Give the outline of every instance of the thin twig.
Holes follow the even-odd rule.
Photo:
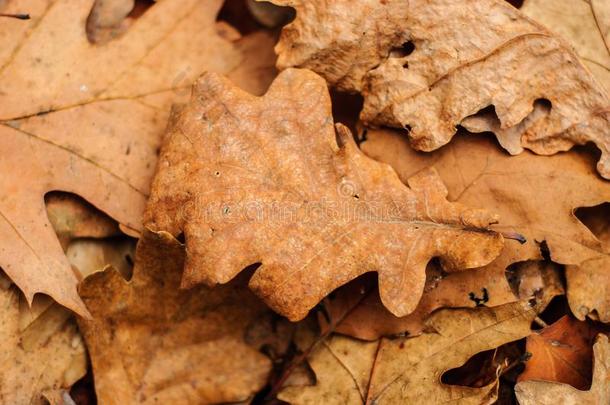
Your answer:
[[[28,14],[22,14],[18,13],[16,14],[12,14],[0,13],[0,17],[4,17],[13,18],[21,20],[28,20],[30,19],[30,15]]]

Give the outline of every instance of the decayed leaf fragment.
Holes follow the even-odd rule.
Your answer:
[[[204,74],[195,85],[191,102],[171,117],[145,217],[145,225],[153,230],[186,235],[187,257],[183,285],[226,283],[248,265],[263,262],[250,281],[250,287],[275,310],[293,320],[302,319],[311,308],[335,288],[366,272],[378,271],[381,299],[390,311],[398,315],[410,314],[419,300],[425,280],[425,265],[433,257],[438,256],[448,271],[484,265],[497,256],[503,245],[503,237],[486,229],[498,219],[483,211],[445,201],[446,190],[434,170],[426,170],[409,179],[409,188],[403,185],[389,166],[375,162],[362,154],[346,128],[339,125],[335,134],[328,91],[323,79],[310,71],[290,69],[281,73],[264,96],[259,98],[244,92],[216,74]]]
[[[590,390],[586,391],[581,391],[569,385],[555,382],[539,381],[531,381],[521,382],[516,385],[515,390],[519,404],[524,405],[551,405],[557,404],[559,400],[561,404],[570,405],[588,404],[603,405],[610,403],[610,347],[607,336],[600,334],[596,342],[593,347],[594,356],[593,367],[593,380]]]
[[[602,0],[573,1],[569,0],[526,0],[520,9],[524,14],[543,24],[548,28],[557,33],[570,42],[576,52],[583,62],[605,88],[610,93],[610,2]]]
[[[449,190],[448,199],[468,205],[484,206],[500,215],[502,222],[491,228],[499,231],[518,232],[524,235],[529,242],[522,245],[514,243],[506,244],[502,253],[491,265],[490,270],[502,272],[509,264],[521,261],[541,259],[539,243],[545,241],[554,262],[566,265],[567,292],[571,309],[577,318],[582,320],[586,316],[597,317],[604,322],[610,319],[608,268],[610,246],[606,233],[597,237],[574,215],[578,207],[592,207],[610,201],[610,184],[597,176],[591,167],[592,155],[585,150],[576,149],[568,153],[545,157],[536,156],[528,152],[513,157],[505,155],[489,137],[464,133],[460,134],[446,147],[431,153],[416,152],[397,130],[367,130],[367,140],[360,145],[364,153],[393,167],[404,182],[416,172],[432,166],[437,170]]]
[[[482,388],[474,388],[441,384],[440,379],[445,371],[462,365],[475,354],[527,336],[530,332],[530,324],[536,312],[522,301],[493,308],[486,308],[451,310],[446,309],[436,312],[428,321],[429,327],[436,332],[412,338],[384,339],[373,342],[365,342],[337,335],[322,343],[309,357],[309,362],[316,375],[316,385],[309,387],[286,387],[278,397],[293,404],[385,404],[416,403],[424,398],[430,403],[493,403],[497,390],[496,381]]]
[[[322,75],[332,85],[342,90],[361,93],[365,99],[361,118],[367,125],[384,125],[407,129],[412,145],[419,150],[432,151],[449,142],[460,124],[474,131],[494,131],[505,149],[512,154],[521,153],[526,148],[543,155],[553,154],[587,142],[594,142],[602,153],[597,169],[603,177],[610,179],[610,103],[607,95],[584,67],[567,43],[502,0],[410,0],[342,0],[330,2],[321,0],[273,0],[275,4],[296,8],[296,19],[284,28],[276,49],[279,68],[296,67],[309,68]],[[477,116],[474,123],[470,117],[489,106],[495,107],[495,114]]]
[[[528,336],[526,342],[526,351],[532,355],[525,364],[525,370],[518,376],[518,381],[538,380],[553,381],[568,384],[580,390],[585,390],[589,388],[591,379],[591,368],[593,355],[592,346],[599,329],[587,322],[579,321],[567,315],[547,327]]]
[[[98,401],[105,404],[147,403],[211,403],[244,401],[265,385],[271,366],[270,360],[243,341],[249,326],[258,322],[270,312],[240,281],[213,289],[197,288],[188,291],[180,290],[179,285],[184,259],[184,247],[168,233],[155,234],[145,231],[137,249],[133,278],[128,283],[115,269],[109,268],[85,279],[79,290],[93,316],[92,320],[78,319],[91,357]]]
[[[0,403],[19,405],[42,405],[47,403],[43,398],[63,389],[69,389],[73,383],[80,379],[86,372],[86,356],[84,344],[70,312],[66,309],[55,303],[38,312],[29,308],[24,298],[16,288],[4,275],[0,273],[0,365]]]
[[[187,95],[192,81],[205,70],[228,72],[237,67],[253,44],[245,38],[234,44],[218,35],[215,15],[222,5],[222,0],[167,0],[153,4],[123,35],[103,44],[89,44],[86,33],[86,22],[94,0],[80,1],[14,0],[0,3],[0,12],[6,13],[27,11],[32,18],[27,21],[3,19],[0,30],[0,143],[3,154],[0,169],[4,174],[0,180],[0,265],[30,300],[38,292],[48,294],[63,305],[83,315],[88,314],[76,292],[76,280],[46,217],[43,201],[44,193],[53,190],[68,191],[79,195],[133,232],[141,228],[141,217],[156,161],[158,148],[171,103]]]

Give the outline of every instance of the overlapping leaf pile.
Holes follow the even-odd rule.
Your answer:
[[[274,4],[247,0],[0,0],[0,269],[0,337],[0,404],[280,403],[320,404],[474,403],[609,403],[608,344],[610,305],[610,4],[596,0],[581,2],[526,0],[520,11],[504,0],[272,0]]]

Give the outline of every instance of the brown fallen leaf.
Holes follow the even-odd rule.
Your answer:
[[[491,229],[506,232],[520,232],[529,242],[522,245],[514,243],[506,244],[499,258],[490,265],[500,273],[509,265],[516,262],[541,259],[539,244],[544,241],[554,262],[567,265],[567,289],[572,311],[580,320],[592,312],[597,312],[601,321],[610,319],[610,303],[607,298],[609,289],[608,273],[609,245],[599,239],[579,221],[574,212],[577,208],[594,206],[610,201],[610,184],[596,176],[591,167],[592,155],[585,150],[577,149],[569,153],[546,157],[536,156],[528,152],[512,157],[503,153],[492,140],[485,136],[463,133],[455,137],[454,141],[446,147],[432,153],[425,154],[413,150],[402,134],[392,130],[368,130],[362,149],[370,157],[392,165],[403,182],[422,169],[432,166],[438,171],[449,191],[448,199],[468,205],[483,206],[499,214],[502,222]]]
[[[578,217],[596,236],[601,242],[605,255],[589,260],[580,265],[572,265],[566,266],[566,277],[569,282],[569,287],[567,295],[572,311],[578,319],[584,320],[586,316],[605,322],[610,322],[610,281],[608,277],[610,266],[610,203],[605,203],[597,206],[580,209],[586,211]]]
[[[31,16],[30,20],[3,19],[0,30],[3,45],[0,51],[0,134],[3,153],[0,169],[5,174],[0,181],[0,265],[31,301],[35,293],[46,293],[63,305],[85,316],[87,312],[76,292],[76,279],[51,228],[44,209],[43,196],[47,191],[60,190],[77,194],[119,222],[125,231],[134,234],[141,228],[141,217],[156,161],[157,152],[171,103],[188,94],[192,81],[204,71],[230,72],[247,57],[247,39],[236,45],[218,34],[215,16],[221,5],[222,0],[166,0],[154,4],[122,34],[103,44],[89,43],[85,27],[94,0],[80,1],[15,0],[0,3],[0,12],[8,13],[26,10]]]
[[[309,362],[316,375],[316,385],[309,387],[288,387],[281,391],[279,398],[292,404],[385,404],[418,403],[424,398],[427,403],[493,403],[497,389],[497,380],[486,386],[479,388],[446,385],[441,383],[441,376],[445,371],[462,365],[475,354],[527,336],[530,332],[530,324],[536,312],[526,304],[519,302],[493,308],[482,308],[438,311],[428,321],[429,328],[436,332],[412,338],[384,339],[373,342],[365,342],[337,335],[321,343],[309,357]]]
[[[381,303],[373,277],[361,278],[335,292],[324,301],[326,316],[319,313],[318,319],[323,332],[330,328],[339,333],[365,340],[376,340],[384,336],[416,336],[425,331],[427,319],[432,312],[440,308],[453,307],[471,307],[484,306],[493,307],[521,300],[536,298],[541,310],[556,296],[564,293],[557,264],[534,261],[519,263],[518,269],[529,270],[518,275],[521,287],[517,294],[513,294],[510,287],[507,283],[503,269],[492,264],[482,268],[464,272],[445,274],[435,262],[429,263],[427,270],[427,277],[424,293],[415,310],[407,316],[397,317],[390,313]]]
[[[255,324],[270,311],[247,289],[242,280],[214,289],[198,288],[187,291],[180,290],[179,286],[185,251],[180,243],[166,233],[154,234],[146,230],[138,246],[133,277],[128,283],[116,270],[110,268],[86,278],[79,290],[93,316],[92,320],[78,319],[91,357],[98,401],[105,404],[150,403],[205,403],[234,402],[246,400],[265,385],[271,367],[270,360],[243,342],[250,324]]]
[[[367,125],[383,125],[406,129],[412,144],[417,150],[432,151],[449,142],[460,124],[474,131],[494,131],[504,148],[512,154],[519,154],[526,148],[543,155],[553,154],[589,142],[594,142],[602,153],[596,168],[603,177],[610,179],[610,105],[607,95],[583,66],[569,44],[523,14],[503,0],[389,0],[385,1],[359,0],[322,1],[274,0],[275,4],[296,8],[296,19],[284,28],[276,49],[279,68],[296,67],[309,68],[325,77],[329,84],[342,90],[361,93],[365,100],[361,118]],[[476,113],[488,107],[495,109],[482,117]]]
[[[524,14],[541,23],[564,38],[573,46],[574,50],[583,62],[609,93],[610,89],[610,3],[603,0],[574,1],[568,0],[525,0],[520,9]]]
[[[568,384],[580,390],[586,390],[590,388],[593,352],[593,344],[596,336],[600,330],[587,322],[579,321],[567,315],[545,328],[528,336],[526,342],[526,349],[531,355],[525,366],[523,373],[519,375],[518,381],[539,380],[553,381]]]
[[[187,287],[200,283],[211,285],[228,282],[248,265],[263,262],[250,281],[250,287],[276,311],[292,320],[302,319],[313,306],[334,289],[366,272],[378,271],[381,298],[385,306],[396,315],[406,315],[415,308],[423,290],[426,263],[433,257],[439,256],[447,271],[480,266],[489,262],[499,254],[503,244],[503,237],[486,229],[496,218],[486,212],[447,202],[445,189],[433,170],[424,171],[409,179],[409,188],[403,185],[390,167],[367,158],[358,149],[349,131],[341,125],[334,129],[328,90],[323,79],[310,71],[291,69],[281,73],[264,96],[258,98],[242,91],[217,74],[205,74],[195,85],[190,103],[170,119],[145,218],[145,225],[154,231],[167,231],[174,235],[185,233],[187,257],[182,286]]]
[[[85,375],[87,363],[85,347],[74,320],[68,310],[55,303],[34,314],[17,288],[0,272],[0,365],[0,403],[15,405],[42,405],[47,403],[44,397],[65,389],[69,389],[71,385]]]
[[[593,381],[590,390],[586,391],[581,391],[569,385],[556,382],[538,381],[527,381],[518,383],[515,388],[515,392],[520,405],[554,405],[559,403],[566,405],[578,405],[582,404],[603,405],[610,403],[610,348],[607,336],[600,334],[596,342],[593,347],[594,356],[593,367]]]

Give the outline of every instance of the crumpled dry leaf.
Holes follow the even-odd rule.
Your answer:
[[[523,13],[544,25],[570,42],[578,56],[609,93],[610,91],[610,2],[603,0],[574,1],[570,0],[526,0],[520,8]]]
[[[494,230],[511,232],[516,231],[524,235],[528,241],[523,245],[507,242],[501,255],[491,265],[499,271],[516,262],[541,259],[539,243],[545,241],[554,262],[569,265],[566,274],[568,295],[572,312],[580,319],[596,311],[602,321],[610,319],[610,311],[608,273],[609,245],[599,239],[579,221],[573,212],[580,207],[591,207],[610,201],[610,184],[596,176],[591,167],[592,157],[586,150],[576,149],[570,153],[545,157],[535,156],[528,152],[512,157],[505,154],[488,137],[470,134],[459,135],[446,147],[432,153],[425,154],[414,151],[399,132],[391,130],[368,130],[362,149],[370,157],[392,165],[403,182],[420,170],[432,166],[437,170],[449,190],[448,199],[468,205],[483,206],[500,215],[501,224],[492,226]]]
[[[331,85],[343,90],[362,93],[365,100],[361,118],[367,125],[383,125],[408,129],[408,135],[415,148],[426,151],[434,150],[449,142],[460,124],[474,131],[494,131],[504,148],[512,154],[519,154],[526,148],[543,155],[553,154],[587,142],[594,142],[602,153],[596,168],[603,177],[610,179],[610,105],[607,95],[583,66],[570,46],[503,0],[410,0],[340,0],[336,1],[272,0],[275,4],[293,6],[297,12],[295,20],[284,28],[276,49],[279,68],[296,67],[309,68],[322,75]],[[495,113],[468,119],[490,105],[495,107]]]
[[[311,308],[332,290],[366,272],[378,271],[381,299],[391,312],[398,315],[408,314],[415,308],[423,290],[426,262],[438,255],[448,271],[484,265],[498,256],[503,244],[503,237],[486,229],[496,218],[486,212],[446,202],[444,187],[433,170],[424,171],[409,179],[409,188],[403,185],[389,166],[375,162],[361,154],[347,128],[338,125],[335,135],[328,91],[323,79],[310,71],[291,69],[281,72],[264,97],[257,98],[240,90],[217,74],[204,74],[194,87],[191,102],[170,119],[145,218],[145,225],[153,230],[186,235],[187,259],[182,285],[187,287],[200,283],[211,285],[228,282],[247,266],[262,262],[249,283],[251,288],[275,310],[293,321],[303,318]]]
[[[47,403],[43,397],[51,395],[56,391],[69,388],[72,384],[85,375],[87,362],[84,344],[70,312],[57,304],[46,306],[44,311],[34,313],[28,308],[25,299],[3,274],[0,275],[0,365],[0,403],[16,405],[42,405]]]
[[[168,233],[154,234],[146,230],[138,246],[133,278],[128,282],[113,268],[93,274],[84,281],[79,290],[93,316],[92,320],[78,319],[91,357],[98,401],[105,404],[150,403],[211,403],[244,401],[264,386],[271,367],[270,360],[243,341],[248,327],[270,312],[244,285],[243,280],[213,289],[199,288],[183,291],[179,287],[184,258],[184,248]]]
[[[493,308],[482,308],[438,311],[428,321],[429,327],[436,332],[412,338],[384,339],[374,342],[365,342],[337,335],[319,345],[309,358],[309,362],[316,375],[316,385],[311,387],[288,387],[281,391],[279,398],[292,404],[385,404],[416,403],[424,398],[429,403],[493,403],[497,389],[497,381],[481,388],[444,385],[440,380],[443,372],[460,366],[475,354],[527,336],[530,332],[530,324],[536,312],[525,303],[519,302]]]
[[[3,154],[0,169],[5,174],[0,181],[1,198],[0,241],[0,265],[25,294],[29,302],[37,291],[48,294],[63,305],[85,316],[87,312],[76,292],[76,279],[49,224],[43,205],[43,195],[51,189],[76,193],[121,223],[124,230],[134,234],[141,226],[141,217],[153,172],[158,148],[171,103],[187,95],[193,80],[206,70],[228,72],[237,67],[247,54],[240,44],[234,44],[218,35],[215,17],[222,0],[166,0],[153,5],[122,35],[104,44],[88,43],[85,26],[93,1],[14,0],[0,3],[0,12],[29,12],[31,21],[3,19],[0,30],[3,45],[0,50],[0,132]]]
[[[395,317],[382,304],[377,293],[375,280],[371,277],[358,279],[337,291],[324,301],[327,318],[320,313],[318,317],[322,331],[332,328],[335,332],[366,340],[375,340],[387,335],[415,336],[425,331],[426,326],[425,322],[432,312],[440,308],[485,306],[493,307],[517,301],[535,298],[538,306],[542,309],[556,296],[564,293],[557,264],[536,261],[519,263],[514,271],[518,273],[519,291],[514,294],[506,281],[504,270],[499,266],[491,264],[482,268],[464,272],[445,274],[435,262],[428,263],[427,278],[423,296],[413,312],[405,317]]]
[[[525,370],[518,376],[518,381],[538,380],[553,381],[568,384],[580,390],[586,390],[590,388],[594,340],[600,329],[587,322],[579,321],[567,315],[538,332],[532,333],[526,340],[526,351],[532,355],[525,364]]]
[[[531,381],[521,382],[516,385],[515,391],[519,404],[524,405],[554,405],[560,403],[563,405],[577,405],[584,404],[605,405],[610,403],[610,347],[607,336],[600,334],[593,348],[594,355],[593,370],[593,381],[590,390],[586,391],[581,391],[569,385],[555,382],[539,381]]]

